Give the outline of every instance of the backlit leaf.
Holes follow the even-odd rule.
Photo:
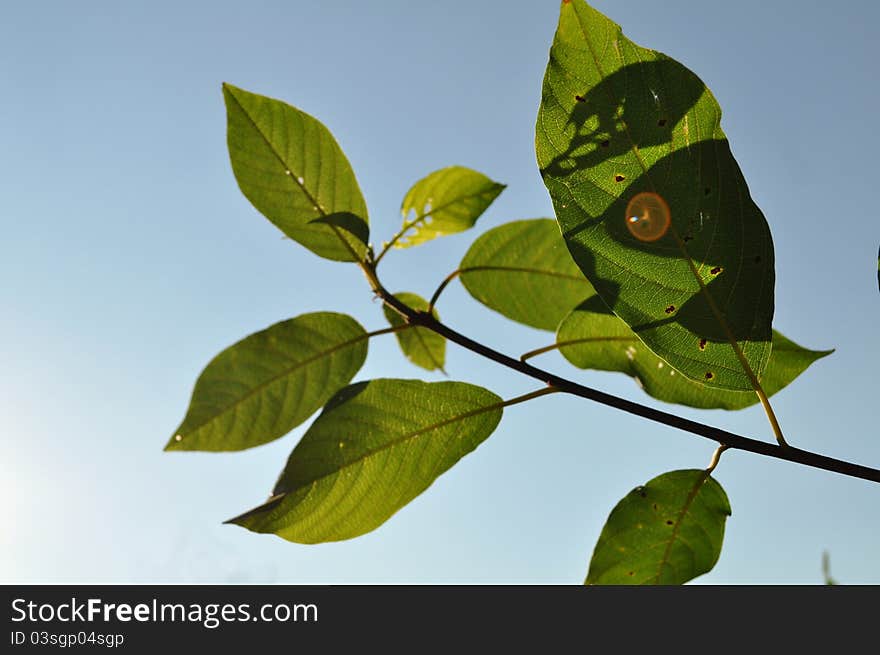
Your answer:
[[[438,369],[442,371],[445,360],[446,339],[432,330],[422,327],[413,327],[396,333],[397,340],[403,353],[411,362],[420,367],[430,371]],[[405,292],[394,294],[401,302],[418,311],[426,312],[428,308],[428,302],[416,294]],[[407,324],[402,316],[386,305],[383,309],[387,320],[393,328]],[[432,315],[439,320],[439,316],[436,310],[432,310]]]
[[[729,502],[723,488],[705,470],[678,470],[663,474],[632,491],[617,504],[609,516],[594,550],[585,584],[601,585],[620,584],[644,585],[649,584],[672,585],[682,584],[712,569],[720,556],[726,520],[731,513]]]
[[[186,416],[166,446],[166,450],[234,451],[252,447],[279,438],[307,419],[335,393],[349,382],[362,366],[368,350],[368,335],[357,321],[346,315],[328,312],[317,312],[280,322],[247,337],[217,355],[207,366],[197,380]]]
[[[405,248],[420,244],[444,235],[460,232],[472,228],[478,219],[505,187],[476,171],[460,166],[454,166],[437,170],[415,183],[405,196],[401,208],[404,219],[404,234],[396,243],[394,247]]]
[[[475,299],[512,320],[541,329],[555,330],[560,320],[586,298],[596,293],[573,261],[560,234],[558,225],[551,219],[532,219],[509,222],[488,231],[475,241],[465,255],[459,266],[462,284]]]
[[[256,532],[273,533],[293,542],[312,543],[350,539],[375,529],[431,485],[435,479],[485,440],[499,423],[502,413],[501,399],[481,387],[459,382],[427,383],[415,380],[381,379],[351,385],[338,393],[328,404],[293,451],[268,502],[230,521]]]
[[[664,54],[637,46],[623,35],[619,26],[580,0],[563,3],[545,77],[536,130],[536,156],[568,248],[607,306],[620,316],[652,351],[691,378],[726,389],[752,390],[751,382],[731,343],[735,341],[754,373],[760,378],[771,353],[771,324],[774,306],[774,256],[769,227],[752,199],[720,125],[721,107],[697,75]],[[660,195],[671,210],[671,227],[643,241],[628,229],[627,205],[644,191]]]
[[[351,231],[314,221],[338,213],[354,214],[365,225],[368,221],[367,208],[351,166],[330,131],[315,118],[281,101],[248,92],[225,83],[223,89],[227,112],[227,141],[233,171],[242,192],[260,212],[287,235],[322,257],[340,261],[358,261],[364,258],[367,239],[353,236]]]
[[[369,237],[369,226],[361,217],[349,212],[337,212],[311,220],[309,224],[324,224],[337,227],[347,232],[356,238],[364,246],[368,245]]]
[[[578,368],[622,372],[634,378],[646,393],[660,400],[700,408],[740,409],[758,403],[757,395],[752,391],[734,391],[700,383],[683,376],[648,349],[644,345],[621,319],[608,310],[597,297],[587,301],[564,319],[557,332],[557,344],[562,355]],[[834,350],[816,351],[805,349],[774,330],[770,358],[761,381],[763,389],[770,396],[788,385],[816,360],[831,354]]]

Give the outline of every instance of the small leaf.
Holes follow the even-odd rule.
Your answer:
[[[372,531],[431,485],[434,480],[493,433],[502,416],[502,401],[494,394],[478,386],[457,382],[426,383],[414,380],[380,379],[351,385],[338,393],[328,404],[293,451],[269,502],[230,521],[256,532],[273,533],[293,542],[314,543],[347,539]]]
[[[446,339],[432,330],[422,327],[413,327],[395,333],[403,354],[414,364],[429,371],[438,369],[443,371],[445,357]],[[428,311],[428,302],[416,294],[405,292],[394,294],[398,300],[415,310],[424,312]],[[404,326],[406,322],[402,316],[386,305],[383,309],[387,320],[392,327]],[[432,308],[432,315],[439,320],[439,316],[436,310]]]
[[[563,320],[557,332],[557,344],[562,355],[577,368],[622,372],[634,378],[646,393],[660,400],[700,408],[741,409],[757,403],[759,397],[752,391],[733,391],[699,383],[684,376],[650,351],[627,326],[596,297],[585,302]],[[761,382],[768,396],[786,387],[815,361],[830,354],[833,350],[815,351],[804,348],[774,330],[772,351]]]
[[[677,470],[660,475],[626,495],[612,511],[602,531],[593,554],[585,584],[603,585],[618,584],[644,585],[649,584],[673,585],[682,584],[712,569],[720,556],[726,519],[732,513],[724,489],[704,470]]]
[[[553,219],[532,219],[509,222],[488,231],[472,244],[459,266],[462,284],[475,299],[510,319],[540,329],[555,330],[560,321],[585,298],[595,295],[595,291],[573,261],[560,234],[558,226]]]
[[[227,112],[227,141],[233,171],[241,190],[254,207],[287,235],[322,257],[339,261],[358,261],[364,258],[367,239],[352,236],[351,231],[340,231],[331,220],[324,224],[314,220],[335,214],[346,213],[356,215],[365,225],[368,221],[367,208],[351,166],[330,131],[315,118],[281,101],[251,93],[225,83],[223,89]]]
[[[636,332],[651,350],[689,377],[726,389],[752,391],[752,381],[737,352],[738,348],[756,378],[761,378],[771,352],[771,325],[774,309],[774,255],[769,226],[752,198],[720,125],[721,109],[710,91],[692,71],[662,53],[640,47],[625,37],[619,26],[581,0],[563,3],[545,77],[536,130],[536,149],[539,166],[570,252],[603,301]],[[659,227],[644,234],[630,230],[634,220]]]
[[[418,245],[444,235],[460,232],[472,228],[478,219],[505,187],[476,171],[460,166],[452,166],[434,172],[415,183],[405,196],[401,209],[404,219],[401,238],[395,243],[395,247],[404,248]],[[413,218],[407,218],[412,211]]]
[[[167,445],[166,450],[234,451],[253,447],[279,438],[307,419],[341,388],[347,384],[362,366],[367,354],[369,336],[357,321],[346,315],[319,311],[277,323],[240,341],[217,355],[207,366],[197,380],[186,416]]]

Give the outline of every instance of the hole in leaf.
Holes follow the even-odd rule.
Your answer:
[[[717,275],[724,269],[720,266],[716,266],[709,271],[713,275]]]
[[[674,305],[670,305],[663,311],[667,314],[670,314],[674,312],[675,311],[675,307]]]
[[[674,524],[675,523],[671,520],[667,520],[666,523],[666,525],[670,525],[670,526]]]
[[[625,180],[625,176],[621,174],[617,174],[614,176],[614,180],[619,183]]]
[[[586,100],[583,96],[579,95],[575,95],[575,100],[578,102],[585,102]]]
[[[658,510],[658,506],[655,502],[652,506],[653,510],[656,511]]]
[[[706,372],[705,377],[706,380],[711,380],[714,378],[714,374],[711,372]]]
[[[634,576],[634,571],[629,571],[628,574],[628,576]]]
[[[705,349],[707,345],[707,340],[706,338],[702,338],[699,342],[699,348],[701,351],[705,350]]]

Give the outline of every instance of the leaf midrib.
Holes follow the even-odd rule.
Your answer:
[[[185,437],[200,431],[230,412],[234,411],[256,394],[279,380],[291,375],[296,371],[320,359],[371,337],[369,333],[365,332],[357,337],[341,343],[298,362],[252,388],[235,402],[227,406],[206,421],[188,431],[184,434],[179,431],[175,433]]]
[[[327,214],[317,200],[305,186],[304,182],[300,183],[299,179],[304,179],[303,171],[296,170],[289,164],[263,131],[255,120],[236,96],[228,84],[229,95],[237,105],[241,112],[259,135],[270,151],[284,168],[285,171],[291,172],[287,177],[292,178],[294,182],[306,196],[322,217],[326,217]]]
[[[462,420],[498,409],[502,409],[506,405],[506,401],[501,400],[488,406],[481,407],[427,426],[392,439],[373,449],[366,451],[357,457],[344,463],[334,470],[303,481],[294,488],[284,492],[284,496],[293,493],[308,486],[335,475],[376,454],[394,447],[410,439],[416,438],[426,433],[433,431]]]
[[[589,281],[582,275],[572,275],[544,269],[539,269],[527,267],[519,267],[500,265],[477,265],[459,268],[459,274],[464,275],[468,273],[482,271],[496,271],[526,273],[570,280],[590,285]]]
[[[299,189],[304,193],[306,197],[319,214],[321,218],[325,218],[329,215],[316,197],[312,195],[305,185],[303,171],[294,171],[295,167],[291,167],[277,150],[267,136],[234,93],[230,85],[225,85],[228,90],[230,96],[261,138],[273,155],[289,174],[285,176],[292,179]],[[328,225],[350,254],[354,261],[361,261],[360,257],[349,242],[342,234],[338,227],[328,223]]]
[[[425,340],[425,336],[422,332],[422,328],[417,328],[414,330],[414,334],[423,350],[424,350],[434,368],[438,369],[442,372],[445,372],[443,367],[436,358]]]
[[[682,525],[692,505],[703,486],[710,475],[710,471],[703,471],[692,487],[681,510],[676,518],[673,529],[665,548],[664,553],[658,565],[658,569],[653,579],[655,584],[659,584],[663,571],[664,567],[668,565],[672,547],[678,537]]]

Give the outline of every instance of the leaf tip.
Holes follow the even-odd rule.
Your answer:
[[[174,433],[168,441],[166,445],[164,446],[163,451],[166,452],[184,449],[181,443],[183,439],[183,435],[177,432]]]
[[[222,522],[223,525],[233,524],[253,530],[248,520],[254,516],[265,513],[276,507],[285,497],[287,493],[280,493],[270,496],[268,500],[262,504],[243,513]]]

